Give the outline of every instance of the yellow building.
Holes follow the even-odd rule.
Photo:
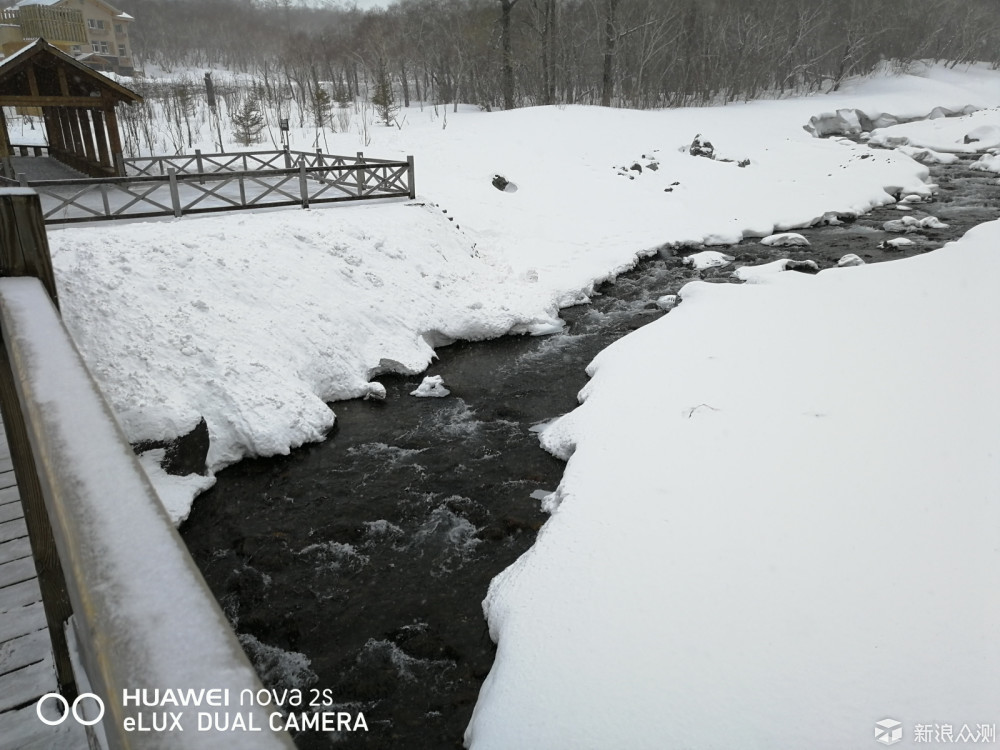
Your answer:
[[[16,5],[3,11],[0,17],[0,50],[7,56],[39,38],[44,38],[47,42],[93,68],[128,75],[135,73],[128,28],[134,18],[102,0],[21,0]]]

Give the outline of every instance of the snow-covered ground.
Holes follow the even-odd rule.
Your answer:
[[[998,584],[998,376],[996,272],[1000,225],[989,225],[947,249],[901,263],[803,274],[755,274],[756,285],[686,286],[680,308],[609,349],[595,361],[584,405],[543,433],[543,444],[571,461],[536,547],[496,580],[485,604],[498,655],[466,737],[473,748],[696,747],[700,748],[853,747],[871,743],[874,721],[987,723],[1000,695],[1000,610],[991,601]],[[50,233],[64,314],[78,344],[133,440],[167,438],[208,420],[213,471],[243,455],[277,453],[322,436],[335,419],[326,401],[367,394],[374,374],[390,369],[420,371],[447,340],[552,329],[559,308],[666,243],[719,245],[808,225],[828,212],[858,212],[893,201],[892,192],[927,194],[926,168],[904,154],[813,137],[804,127],[848,127],[859,111],[879,123],[1000,104],[1000,71],[933,69],[900,78],[874,77],[831,95],[712,108],[648,112],[555,106],[499,113],[411,109],[401,128],[374,128],[363,147],[356,132],[330,136],[331,152],[416,157],[418,201],[55,230]],[[993,111],[948,121],[952,140],[1000,123]],[[690,155],[686,149],[697,133],[714,144],[717,161]],[[175,492],[174,517],[185,516],[187,501]],[[490,184],[497,173],[514,183],[504,192]]]
[[[1000,429],[1000,343],[1000,305],[989,280],[1000,272],[1000,222],[991,222],[942,250],[896,263],[825,271],[816,276],[778,272],[741,286],[695,282],[682,289],[683,303],[669,315],[609,347],[591,364],[583,405],[542,433],[543,445],[569,460],[555,511],[532,549],[493,582],[485,608],[499,651],[467,736],[473,748],[851,748],[871,745],[875,721],[890,717],[904,722],[908,739],[916,724],[953,723],[955,728],[995,722],[1000,686],[1000,609],[991,593],[1000,587]]]

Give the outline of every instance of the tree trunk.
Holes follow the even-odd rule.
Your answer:
[[[619,0],[606,0],[606,7],[604,41],[604,52],[602,82],[602,93],[601,106],[610,107],[614,85],[613,75],[614,71],[614,60],[617,37],[615,15]]]
[[[511,13],[518,0],[501,0],[501,35],[502,57],[502,92],[504,109],[509,110],[514,108],[514,84],[513,61],[511,37]]]

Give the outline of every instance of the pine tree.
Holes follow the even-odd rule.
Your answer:
[[[317,131],[322,130],[326,126],[330,119],[332,101],[330,96],[318,80],[314,79],[311,100],[311,110],[313,117],[313,122]]]
[[[376,73],[375,90],[371,100],[377,111],[379,118],[388,126],[392,125],[400,106],[395,102],[391,81],[385,65],[380,65]]]
[[[242,145],[246,146],[259,142],[259,137],[264,125],[264,119],[259,100],[254,96],[249,96],[240,104],[232,114],[230,118],[234,128],[237,141]]]

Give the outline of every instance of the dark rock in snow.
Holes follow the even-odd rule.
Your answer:
[[[714,147],[710,141],[703,140],[701,134],[697,134],[693,140],[689,148],[689,154],[693,156],[703,156],[714,160]]]
[[[630,170],[635,171],[641,174],[642,172],[642,166],[637,162],[636,162],[629,168]]]
[[[509,181],[501,175],[497,174],[499,175],[495,175],[492,181],[492,185],[497,189],[504,192],[509,184]]]
[[[187,434],[168,440],[157,441],[151,440],[141,441],[133,445],[134,453],[139,454],[156,449],[165,449],[165,454],[160,465],[166,473],[178,476],[193,474],[206,475],[206,461],[210,443],[208,427],[205,419],[201,418],[197,425]]]
[[[812,260],[798,260],[790,259],[786,261],[785,268],[786,271],[795,271],[810,274],[816,274],[820,271],[818,264]]]

